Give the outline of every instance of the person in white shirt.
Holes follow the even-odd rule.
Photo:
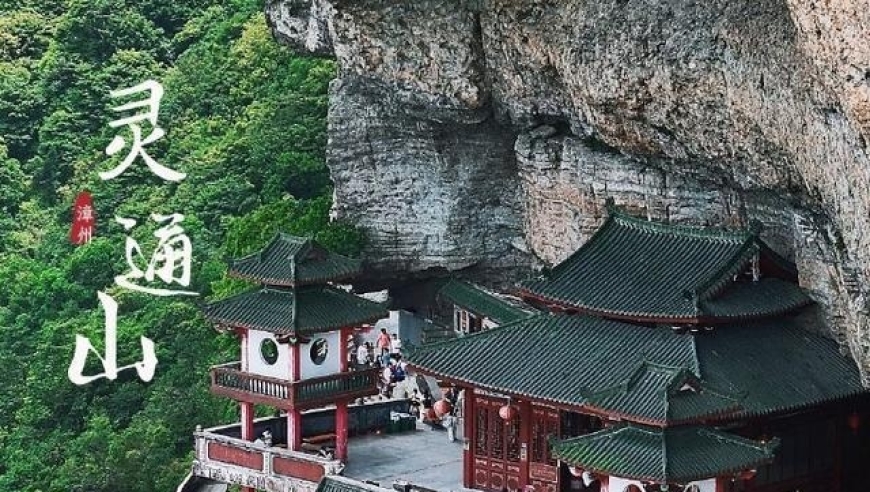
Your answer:
[[[369,354],[368,347],[364,344],[360,344],[357,348],[357,362],[360,366],[364,366],[368,365],[369,359]]]
[[[391,355],[400,355],[401,353],[402,343],[397,334],[393,333],[390,346],[390,351]]]

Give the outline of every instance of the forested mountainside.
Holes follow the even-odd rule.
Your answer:
[[[190,467],[194,426],[236,421],[238,411],[226,400],[208,396],[207,367],[236,357],[237,342],[214,331],[199,315],[197,304],[245,287],[224,279],[224,257],[246,254],[261,247],[277,230],[310,235],[341,252],[355,255],[363,237],[351,227],[328,223],[331,186],[324,159],[328,83],[337,70],[333,61],[296,56],[273,41],[258,0],[23,0],[1,0],[0,9],[0,227],[0,492],[166,492],[175,488]],[[147,258],[154,247],[152,214],[184,213],[183,227],[193,243],[192,289],[200,293],[197,298],[159,297],[129,292],[114,285],[114,276],[128,271],[124,248],[126,233],[113,219],[116,215],[134,218],[141,224],[133,230]],[[134,86],[150,78],[166,88],[158,119],[167,136],[148,147],[148,153],[165,166],[188,173],[178,184],[161,181],[139,160],[117,179],[102,181],[96,173],[116,167],[120,156],[107,157],[105,149],[117,131],[107,125],[113,118],[110,91]],[[119,301],[119,365],[127,365],[140,359],[139,335],[150,337],[157,345],[158,368],[151,383],[142,383],[134,371],[123,371],[116,381],[101,380],[75,387],[67,377],[76,333],[85,334],[101,349],[105,320],[96,295],[102,289]],[[83,189],[92,192],[97,215],[96,239],[76,248],[68,240],[74,196]],[[91,355],[89,371],[102,372],[96,357]]]

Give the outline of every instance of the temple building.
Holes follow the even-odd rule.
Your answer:
[[[454,331],[459,334],[469,334],[492,328],[530,316],[536,310],[524,304],[518,299],[496,293],[477,285],[450,278],[438,291],[438,300],[446,301],[451,303],[452,323]]]
[[[594,235],[568,259],[517,289],[520,296],[543,311],[446,342],[418,348],[409,356],[411,367],[465,389],[463,486],[483,490],[532,490],[540,492],[599,490],[610,492],[671,491],[704,492],[846,492],[867,490],[864,478],[870,458],[870,434],[867,423],[870,402],[854,362],[840,352],[836,342],[807,327],[812,301],[799,286],[796,267],[761,241],[759,227],[738,231],[670,225],[633,218],[610,207],[607,219]],[[481,310],[476,295],[451,295],[457,309]]]
[[[240,404],[241,424],[237,436],[230,428],[196,432],[195,475],[252,489],[282,491],[312,490],[324,475],[338,473],[347,457],[348,403],[358,398],[377,393],[378,369],[354,371],[349,368],[348,341],[354,331],[387,316],[388,312],[382,305],[354,295],[339,287],[339,283],[352,278],[360,272],[360,262],[328,251],[310,239],[278,234],[262,251],[230,262],[228,272],[230,276],[260,284],[249,291],[206,305],[204,315],[220,329],[236,334],[240,341],[240,361],[211,368],[211,389],[214,394],[231,398]],[[333,428],[319,431],[309,442],[316,450],[318,444],[329,443],[330,452],[319,455],[304,452],[303,434],[303,410],[331,406]],[[265,405],[274,409],[275,418],[254,422],[254,405]]]

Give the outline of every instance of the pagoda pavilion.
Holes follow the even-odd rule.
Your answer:
[[[579,250],[540,278],[521,284],[519,295],[546,311],[496,328],[415,350],[409,357],[413,368],[464,388],[464,487],[486,490],[584,491],[632,492],[649,491],[728,492],[831,492],[867,490],[861,480],[870,461],[870,434],[866,420],[870,407],[854,361],[842,355],[834,341],[801,327],[797,316],[812,302],[798,285],[796,268],[759,239],[759,228],[737,231],[679,226],[636,219],[610,208],[604,224]]]
[[[329,460],[302,454],[302,410],[335,405],[334,430],[323,439],[334,440],[334,457],[339,463],[347,459],[348,403],[356,398],[377,393],[377,370],[351,371],[348,366],[347,341],[356,329],[389,315],[383,306],[356,296],[337,286],[338,282],[349,280],[360,272],[360,262],[328,251],[310,239],[278,234],[262,251],[229,262],[228,274],[233,277],[258,282],[258,286],[249,291],[206,305],[204,315],[220,329],[236,334],[240,339],[241,361],[211,368],[211,392],[231,398],[239,403],[241,411],[241,441],[198,433],[197,437],[216,438],[202,444],[194,469],[197,475],[266,490],[303,490],[296,478],[307,482],[311,491],[322,475],[340,470]],[[281,431],[255,435],[254,404],[266,405],[286,414],[286,424]]]

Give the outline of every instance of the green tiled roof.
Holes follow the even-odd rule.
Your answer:
[[[702,416],[709,421],[796,409],[864,392],[856,365],[847,357],[841,355],[835,342],[820,335],[790,326],[788,321],[756,323],[739,326],[727,326],[694,334],[679,334],[667,329],[645,327],[584,315],[543,314],[508,325],[446,342],[419,347],[408,355],[410,363],[423,371],[485,389],[551,402],[623,414],[626,420],[675,423]],[[697,392],[673,392],[681,371]]]
[[[462,281],[452,279],[439,290],[439,295],[464,308],[476,314],[490,318],[500,324],[504,324],[528,317],[533,314],[479,287]]]
[[[737,436],[701,427],[692,426],[662,429],[629,425],[619,425],[590,434],[556,442],[552,445],[554,457],[573,466],[611,475],[660,483],[684,483],[696,480],[705,479],[753,468],[772,460],[777,440],[764,444]]]
[[[589,394],[610,388],[633,376],[639,364],[646,360],[657,364],[687,368],[697,374],[698,365],[691,336],[666,330],[652,329],[584,315],[577,316],[541,314],[512,324],[466,336],[452,341],[421,346],[409,354],[409,362],[418,368],[493,391],[506,392],[558,403],[577,405],[584,403]]]
[[[234,326],[266,331],[279,334],[305,334],[322,332],[372,321],[388,316],[388,311],[381,305],[329,286],[305,286],[294,289],[284,288],[262,288],[250,291],[207,305],[204,310],[205,316],[211,321],[230,326]]]
[[[747,414],[759,415],[813,405],[866,392],[861,384],[857,367],[851,358],[842,354],[836,342],[819,334],[791,327],[788,319],[736,327],[728,327],[708,333],[700,333],[695,338],[704,381],[716,388],[743,395],[741,402]]]
[[[790,271],[794,268],[764,245],[755,234],[747,231],[736,232],[672,225],[646,221],[613,212],[589,241],[542,279],[526,282],[521,289],[526,295],[601,315],[630,319],[670,320],[686,322],[706,322],[770,316],[793,310],[809,303],[809,299],[797,286],[772,278],[754,282],[732,282],[733,276],[746,268],[756,254],[767,258],[781,270]]]
[[[800,287],[790,282],[775,278],[763,278],[756,282],[746,282],[736,283],[728,287],[720,294],[708,301],[701,301],[701,310],[705,315],[720,318],[734,317],[734,313],[748,313],[748,315],[772,315],[789,313],[812,302]]]
[[[396,492],[392,490],[369,484],[342,476],[332,475],[323,476],[315,491],[316,492]]]
[[[603,390],[589,396],[585,405],[617,416],[630,416],[637,420],[659,425],[693,421],[706,417],[733,414],[742,409],[738,397],[714,390],[684,369],[657,365],[643,362],[630,379],[614,387]]]
[[[279,233],[264,249],[257,253],[238,259],[230,261],[228,274],[238,278],[257,281],[266,285],[295,286],[352,278],[360,272],[361,266],[360,261],[330,252],[309,238],[302,238]]]

